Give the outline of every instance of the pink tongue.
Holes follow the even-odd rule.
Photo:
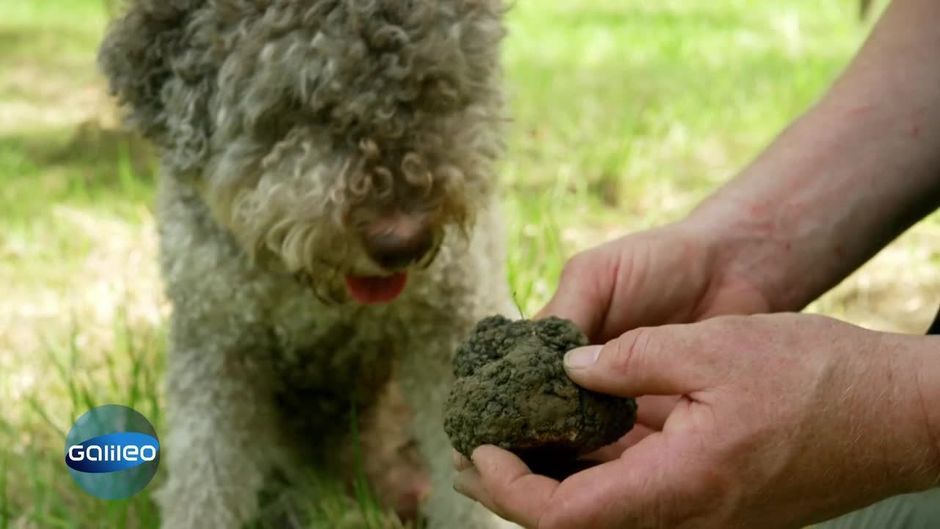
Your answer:
[[[388,276],[346,276],[346,286],[351,297],[362,304],[378,304],[390,302],[399,296],[404,289],[407,278],[406,273],[398,273]]]

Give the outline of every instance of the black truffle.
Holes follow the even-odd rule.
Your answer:
[[[558,466],[615,441],[632,428],[636,413],[636,401],[591,392],[576,385],[567,377],[562,364],[564,353],[573,348],[587,344],[585,336],[572,322],[558,318],[512,321],[500,316],[491,316],[480,321],[466,342],[458,348],[454,361],[456,381],[444,408],[444,428],[455,448],[466,457],[481,444],[493,444],[512,451],[533,467]]]

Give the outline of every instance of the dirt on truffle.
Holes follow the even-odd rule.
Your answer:
[[[466,457],[481,444],[494,444],[516,453],[533,468],[550,466],[556,468],[618,439],[632,428],[636,414],[636,401],[591,392],[576,385],[567,377],[563,367],[563,355],[570,349],[587,344],[586,337],[572,322],[558,318],[511,321],[499,315],[480,320],[466,342],[458,348],[454,361],[456,381],[444,408],[444,428],[455,448]]]

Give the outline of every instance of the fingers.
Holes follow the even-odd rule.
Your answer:
[[[686,500],[715,485],[701,470],[694,458],[684,457],[662,433],[653,433],[629,449],[619,458],[577,473],[560,483],[543,476],[532,474],[523,462],[510,453],[492,446],[480,447],[473,455],[474,467],[463,471],[454,486],[457,490],[475,499],[500,516],[528,528],[553,529],[596,529],[605,528],[667,526],[691,512],[712,508],[711,504],[697,505]]]
[[[630,431],[615,442],[582,456],[583,460],[596,463],[602,463],[612,461],[618,459],[622,456],[623,452],[636,444],[646,437],[658,431],[638,423]]]
[[[472,462],[467,458],[455,450],[452,450],[452,462],[455,469],[459,472],[467,469],[472,467]]]
[[[637,399],[637,413],[636,424],[628,433],[615,442],[583,456],[585,460],[599,463],[611,461],[620,458],[624,452],[651,434],[662,431],[667,418],[679,401],[681,397],[673,396],[644,396]]]
[[[638,425],[643,425],[655,431],[661,431],[667,419],[679,401],[681,397],[674,395],[665,396],[657,395],[650,395],[637,398],[637,416],[636,421]]]
[[[702,511],[703,507],[692,500],[701,496],[704,489],[715,484],[705,475],[699,462],[689,457],[663,434],[654,432],[626,451],[619,459],[593,467],[571,477],[560,484],[552,501],[539,521],[542,529],[593,529],[631,527],[677,527],[679,520],[685,520],[689,514]],[[709,503],[705,508],[714,507]]]
[[[550,301],[535,317],[536,319],[552,316],[569,319],[590,338],[594,339],[602,326],[613,294],[617,270],[617,265],[608,258],[608,253],[596,250],[576,255],[567,262],[560,277],[558,288]]]
[[[478,502],[496,514],[505,517],[499,513],[495,505],[489,492],[483,482],[479,472],[476,468],[471,466],[458,473],[453,484],[454,490],[463,495]]]
[[[549,504],[559,483],[547,477],[531,473],[530,469],[517,457],[509,452],[493,446],[481,446],[475,450],[472,456],[474,467],[463,471],[458,476],[455,487],[458,491],[478,501],[496,514],[526,527],[538,527],[539,518]]]
[[[590,346],[578,348],[568,352],[564,361],[567,374],[575,382],[583,387],[602,393],[621,396],[656,395],[680,395],[701,389],[707,373],[698,350],[698,340],[694,339],[694,325],[673,325],[653,328],[642,328],[630,331],[602,346]]]

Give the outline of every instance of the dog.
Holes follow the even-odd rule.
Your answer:
[[[451,448],[442,429],[441,409],[451,378],[450,355],[478,318],[513,311],[506,280],[494,165],[504,153],[501,129],[505,121],[499,51],[504,32],[501,0],[132,0],[111,24],[100,49],[99,63],[131,126],[155,144],[162,157],[157,209],[162,274],[171,306],[167,376],[166,481],[156,495],[165,529],[235,528],[258,519],[270,490],[291,489],[307,474],[348,478],[359,446],[363,468],[385,505],[407,514],[419,508],[430,528],[492,528],[495,518],[452,492]]]

